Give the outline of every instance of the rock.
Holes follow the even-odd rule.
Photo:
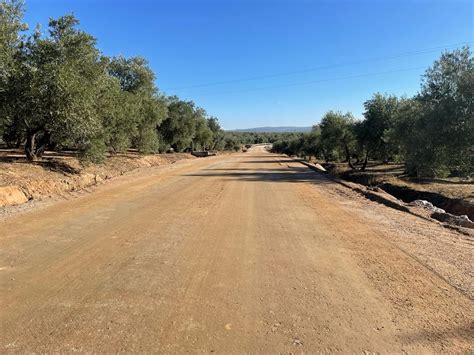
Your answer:
[[[409,205],[414,206],[416,206],[426,208],[431,208],[435,207],[429,202],[425,200],[415,200],[411,202],[410,201]]]
[[[366,190],[370,190],[371,191],[383,193],[385,191],[378,187],[374,187],[370,186],[366,188],[368,189]]]
[[[77,186],[74,187],[77,188],[87,187],[95,183],[95,175],[90,173],[86,173],[81,175],[80,175],[77,181]]]
[[[272,327],[271,326],[271,331],[274,332],[276,331],[281,324],[282,323],[274,323]]]
[[[5,187],[0,187],[0,206],[7,206],[20,204],[24,203],[28,201],[28,197],[25,194],[19,187],[15,186],[3,186]]]
[[[449,213],[444,212],[442,213],[438,212],[434,212],[431,216],[433,218],[439,221],[449,224],[474,229],[474,222],[471,221],[466,215],[458,216],[453,215]]]
[[[293,342],[292,340],[293,345],[297,346],[301,346],[303,345],[303,341],[297,338],[293,338]]]
[[[321,172],[326,172],[327,170],[322,166],[318,163],[313,165],[315,166],[314,167],[318,170],[323,171]]]
[[[96,184],[103,181],[103,179],[100,175],[96,174],[94,176],[94,180],[95,184]]]
[[[445,213],[445,210],[442,209],[435,206],[431,203],[429,201],[423,200],[415,200],[411,202],[410,201],[409,205],[412,206],[420,207],[428,210],[432,212],[441,213]]]

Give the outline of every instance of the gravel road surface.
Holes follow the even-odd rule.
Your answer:
[[[115,180],[86,194],[7,216],[0,223],[0,352],[105,352],[218,353],[413,352],[473,352],[473,344],[472,239],[433,222],[369,201],[286,157],[255,149],[246,153],[192,160],[166,169],[153,169]]]

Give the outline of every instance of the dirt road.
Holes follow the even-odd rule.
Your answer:
[[[435,223],[364,200],[314,172],[286,158],[256,150],[250,153],[189,161],[168,169],[151,169],[140,176],[126,177],[99,188],[93,193],[0,220],[0,352],[58,352],[81,351],[98,352],[139,351],[171,353],[196,352],[236,353],[395,352],[472,351],[472,240]]]

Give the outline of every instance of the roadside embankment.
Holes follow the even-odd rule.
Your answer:
[[[140,168],[146,168],[171,164],[184,159],[196,159],[191,154],[181,153],[169,154],[139,155],[135,153],[120,154],[110,157],[102,164],[93,164],[82,166],[78,159],[72,156],[60,155],[53,153],[46,154],[42,161],[34,162],[29,162],[22,158],[14,155],[10,152],[2,152],[0,164],[0,207],[12,206],[22,204],[30,200],[37,200],[60,195],[93,186]]]
[[[337,176],[345,180],[358,183],[367,186],[375,186],[381,189],[406,203],[410,203],[416,200],[425,200],[442,209],[454,215],[466,215],[472,220],[474,220],[474,184],[471,182],[427,179],[418,181],[397,177],[392,175],[374,174],[370,172],[347,171]]]
[[[435,219],[449,226],[453,226],[474,229],[474,184],[470,182],[443,180],[426,180],[414,181],[403,179],[380,168],[362,172],[345,169],[335,164],[320,164],[303,161],[301,163],[318,172],[327,174],[334,180],[369,199],[398,210],[416,214],[422,217]],[[387,166],[386,170],[392,172],[399,167]]]

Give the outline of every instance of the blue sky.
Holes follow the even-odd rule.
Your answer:
[[[105,55],[143,56],[148,59],[157,76],[157,86],[166,94],[193,100],[211,115],[217,116],[225,129],[265,126],[308,126],[318,122],[324,113],[331,109],[353,112],[356,117],[362,117],[363,102],[376,92],[413,95],[419,90],[421,73],[439,56],[443,48],[453,49],[454,45],[473,41],[473,2],[465,0],[385,0],[358,1],[258,0],[180,0],[170,1],[134,0],[27,0],[26,22],[32,27],[37,23],[46,26],[48,18],[73,12],[81,22],[80,27],[97,38],[99,47]]]

